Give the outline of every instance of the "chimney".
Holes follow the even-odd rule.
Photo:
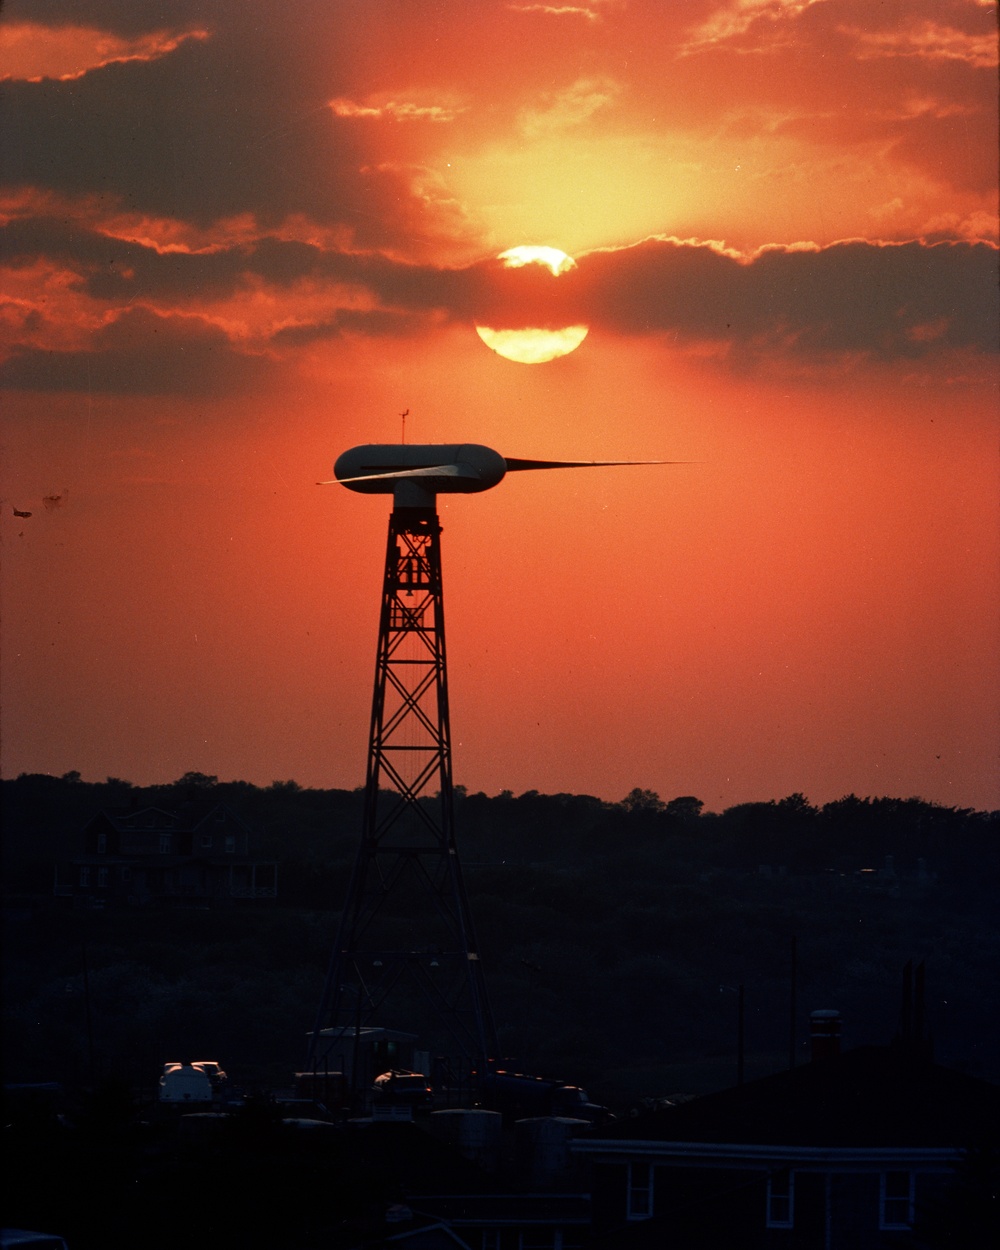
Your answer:
[[[899,1039],[902,1046],[907,1049],[911,1047],[913,1040],[913,963],[910,959],[904,967],[900,1017],[900,1028]]]
[[[926,1023],[926,1002],[925,965],[922,960],[915,968],[911,959],[904,967],[899,1029],[892,1043],[908,1056],[928,1060],[932,1058],[933,1049]]]
[[[832,1009],[820,1009],[812,1012],[810,1016],[810,1040],[812,1061],[816,1062],[838,1057],[840,1053],[840,1043],[842,1023],[840,1012]]]

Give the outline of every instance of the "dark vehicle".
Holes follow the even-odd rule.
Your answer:
[[[372,1087],[376,1101],[387,1105],[408,1106],[416,1109],[433,1107],[434,1098],[432,1088],[423,1074],[404,1070],[392,1070],[377,1076]]]
[[[25,1230],[4,1228],[0,1230],[0,1247],[4,1250],[58,1250],[66,1250],[66,1243],[64,1239],[57,1235]]]
[[[593,1124],[602,1124],[615,1118],[606,1107],[591,1102],[586,1091],[578,1086],[525,1074],[500,1070],[484,1074],[480,1079],[479,1086],[480,1099],[484,1107],[502,1112],[506,1120],[543,1116],[557,1116],[585,1120]]]

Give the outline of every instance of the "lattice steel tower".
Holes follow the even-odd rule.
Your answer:
[[[437,492],[475,493],[496,486],[508,471],[627,463],[510,460],[480,445],[401,445],[362,445],[342,454],[335,466],[335,480],[361,493],[393,493],[383,583],[361,840],[310,1044],[309,1067],[322,1066],[325,1045],[383,1021],[380,1014],[389,997],[408,1023],[443,1025],[459,1055],[479,1066],[498,1053],[496,1033],[455,839],[451,752]]]

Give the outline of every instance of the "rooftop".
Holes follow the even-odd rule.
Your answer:
[[[603,1128],[599,1135],[601,1139],[842,1147],[966,1147],[995,1142],[1000,1134],[1000,1086],[946,1068],[897,1047],[864,1047],[625,1121]]]

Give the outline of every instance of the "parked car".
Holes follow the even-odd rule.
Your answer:
[[[501,1112],[508,1123],[522,1118],[552,1116],[580,1119],[595,1124],[603,1124],[615,1118],[608,1108],[591,1102],[588,1094],[583,1088],[556,1080],[502,1070],[482,1074],[479,1080],[479,1097],[483,1107]]]
[[[373,1093],[377,1102],[417,1108],[428,1108],[433,1106],[434,1097],[432,1088],[423,1074],[417,1072],[402,1070],[391,1070],[376,1077],[373,1086]]]
[[[2,1228],[0,1232],[0,1249],[5,1250],[66,1250],[66,1241],[59,1235],[19,1229]]]

